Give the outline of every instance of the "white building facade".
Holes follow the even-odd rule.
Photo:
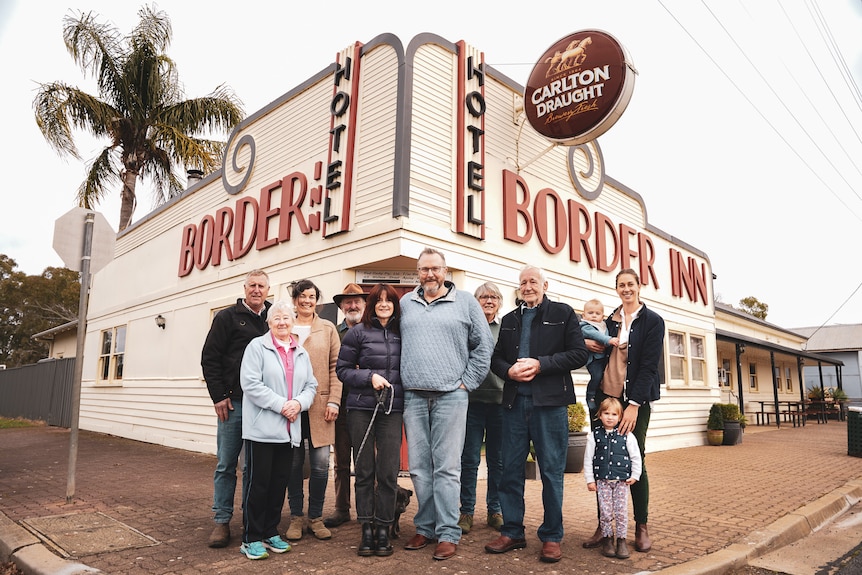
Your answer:
[[[443,251],[456,286],[471,291],[488,280],[497,283],[505,294],[504,311],[513,309],[519,269],[529,263],[547,270],[550,298],[571,304],[579,313],[585,301],[599,297],[609,312],[620,302],[613,288],[616,272],[627,267],[640,272],[642,300],[664,317],[667,327],[661,400],[654,408],[647,447],[651,451],[704,444],[708,406],[719,399],[711,264],[705,254],[648,223],[643,198],[610,177],[597,140],[575,147],[551,146],[524,121],[523,88],[485,63],[482,51],[432,35],[419,35],[405,48],[399,39],[386,33],[365,44],[353,44],[337,55],[334,63],[245,120],[230,137],[222,171],[206,176],[182,195],[138,221],[117,238],[116,259],[93,277],[88,316],[80,421],[80,428],[201,452],[215,453],[216,420],[200,367],[200,350],[215,312],[241,298],[244,275],[257,267],[269,273],[273,299],[287,299],[289,282],[309,277],[322,289],[325,302],[351,281],[369,286],[384,280],[408,289],[416,283],[416,257],[426,245]],[[589,375],[581,369],[576,379],[581,402]]]

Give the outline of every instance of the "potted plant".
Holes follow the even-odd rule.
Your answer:
[[[721,409],[724,423],[723,428],[724,430],[723,445],[735,445],[742,442],[742,430],[740,421],[741,413],[738,405],[731,403],[719,404]]]
[[[707,422],[707,437],[709,445],[718,446],[723,444],[724,432],[724,421],[720,404],[716,403],[711,406]]]
[[[579,403],[569,404],[567,409],[568,425],[568,430],[569,434],[565,473],[577,473],[583,471],[583,461],[587,440],[587,433],[582,430],[587,424],[587,415],[583,404]]]

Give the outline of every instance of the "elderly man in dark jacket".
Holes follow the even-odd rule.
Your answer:
[[[550,301],[545,294],[548,284],[543,271],[535,266],[526,266],[520,273],[519,292],[524,304],[503,317],[499,337],[491,360],[491,370],[505,381],[503,407],[508,411],[503,421],[503,472],[499,491],[504,521],[499,537],[485,546],[487,553],[501,553],[525,547],[524,504],[525,461],[532,441],[539,464],[543,486],[544,519],[536,534],[543,543],[540,558],[544,562],[558,562],[561,557],[560,543],[563,536],[562,502],[568,430],[567,419],[567,406],[576,401],[571,371],[584,365],[588,356],[576,314],[569,305]]]
[[[237,299],[236,304],[219,311],[214,318],[202,350],[201,363],[203,374],[218,418],[217,431],[217,464],[214,476],[214,497],[212,510],[214,514],[215,527],[208,541],[210,547],[219,548],[229,545],[230,533],[229,524],[233,514],[233,505],[237,480],[236,473],[237,462],[242,446],[242,389],[240,383],[240,368],[244,352],[249,342],[267,331],[266,317],[270,303],[266,300],[269,290],[269,277],[264,271],[259,269],[248,272],[244,284],[245,298]],[[242,486],[245,490],[245,472]]]

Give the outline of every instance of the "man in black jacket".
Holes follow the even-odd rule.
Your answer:
[[[527,265],[520,272],[519,294],[523,304],[503,317],[498,340],[491,360],[491,370],[504,380],[503,408],[507,410],[503,420],[502,443],[507,447],[503,451],[503,470],[499,493],[504,521],[499,537],[485,546],[488,553],[503,553],[526,546],[524,519],[525,461],[532,441],[542,474],[544,511],[544,519],[536,534],[543,543],[540,559],[545,562],[558,562],[561,557],[560,543],[563,536],[562,502],[568,431],[567,406],[576,401],[571,371],[584,365],[588,356],[577,317],[571,306],[549,300],[545,294],[548,284],[542,269]]]
[[[207,543],[211,547],[219,548],[228,546],[230,538],[229,524],[232,517],[236,483],[236,472],[237,462],[242,446],[242,390],[239,377],[241,363],[246,346],[254,338],[267,332],[266,316],[270,303],[266,301],[269,290],[269,278],[263,270],[253,270],[247,274],[244,284],[245,297],[237,300],[236,304],[218,312],[214,318],[202,350],[201,363],[204,377],[218,417],[217,438],[217,464],[214,476],[214,496],[212,509],[216,525]],[[243,489],[245,489],[245,469],[243,464]]]

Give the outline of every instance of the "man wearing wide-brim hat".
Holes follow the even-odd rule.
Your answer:
[[[340,411],[335,424],[334,465],[335,500],[335,509],[333,514],[325,519],[324,523],[326,527],[336,527],[350,520],[350,484],[351,444],[348,426],[346,409]],[[337,330],[341,339],[352,326],[360,322],[365,309],[365,302],[367,295],[357,283],[349,283],[340,294],[333,295],[333,301],[341,310],[345,319],[337,325]],[[342,405],[347,405],[348,386],[344,385],[342,389]]]

